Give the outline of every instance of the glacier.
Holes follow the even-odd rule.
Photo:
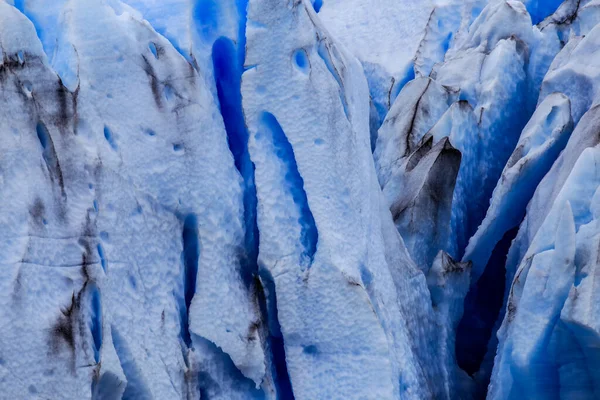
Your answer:
[[[600,290],[594,279],[600,272],[600,0],[585,0],[0,0],[0,399],[241,399],[600,399]]]

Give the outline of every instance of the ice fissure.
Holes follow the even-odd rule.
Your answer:
[[[241,77],[243,70],[243,61],[238,58],[237,50],[230,38],[222,37],[215,41],[212,50],[212,60],[215,73],[215,79],[220,108],[228,138],[229,147],[233,155],[236,167],[244,181],[244,219],[246,230],[245,234],[246,260],[241,272],[243,278],[248,286],[257,272],[257,266],[256,261],[258,253],[259,234],[256,222],[256,209],[257,205],[256,190],[254,182],[254,165],[251,160],[248,150],[248,134],[243,115],[241,93]]]
[[[211,55],[215,81],[220,108],[227,134],[229,147],[234,159],[236,167],[244,181],[243,197],[245,232],[245,253],[240,272],[241,277],[247,288],[253,292],[260,311],[263,326],[258,328],[263,330],[264,346],[270,353],[271,372],[275,391],[278,399],[294,398],[286,366],[284,345],[277,314],[276,294],[273,280],[268,271],[259,269],[258,260],[260,237],[257,221],[257,208],[258,202],[255,183],[255,165],[251,159],[248,147],[249,133],[244,118],[242,106],[241,81],[244,69],[245,45],[246,3],[241,1],[237,4],[240,15],[240,28],[237,44],[227,37],[220,37],[214,42]],[[286,147],[283,152],[289,151]]]
[[[280,161],[283,171],[286,189],[290,194],[295,205],[298,209],[298,222],[301,226],[300,237],[300,241],[303,247],[302,256],[308,260],[306,262],[308,269],[314,258],[317,248],[318,240],[318,233],[314,218],[310,209],[306,193],[304,190],[304,181],[298,170],[297,162],[295,158],[293,149],[278,121],[273,114],[266,112],[260,116],[260,126],[257,135],[261,135],[259,140],[267,140],[272,142],[272,147],[275,154]]]
[[[600,359],[599,255],[600,231],[600,71],[596,56],[600,47],[600,6],[596,0],[437,0],[415,1],[313,0],[0,0],[0,387],[9,398],[266,400],[339,399],[597,399]]]
[[[183,304],[181,304],[181,335],[182,339],[188,347],[192,344],[189,330],[189,310],[197,287],[198,263],[200,252],[199,245],[200,243],[198,235],[197,217],[191,213],[183,218],[182,239],[183,249],[182,253],[183,269]]]

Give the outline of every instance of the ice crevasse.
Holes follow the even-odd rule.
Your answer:
[[[600,2],[593,0],[435,0],[427,1],[251,0],[1,0],[0,11],[0,399],[46,399],[591,399],[600,397],[600,309],[596,306],[600,205],[599,94]]]

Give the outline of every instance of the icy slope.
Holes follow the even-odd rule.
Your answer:
[[[443,399],[598,398],[600,315],[596,302],[600,205],[599,175],[600,2],[593,0],[346,1],[322,0],[2,0],[0,12],[0,399]]]

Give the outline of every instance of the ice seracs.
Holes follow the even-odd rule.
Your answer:
[[[598,72],[599,2],[595,0],[425,2],[310,0],[169,0],[160,4],[150,0],[10,0],[0,2],[0,381],[8,398],[175,399],[315,399],[594,398],[598,395],[600,327],[596,285],[600,206]]]

